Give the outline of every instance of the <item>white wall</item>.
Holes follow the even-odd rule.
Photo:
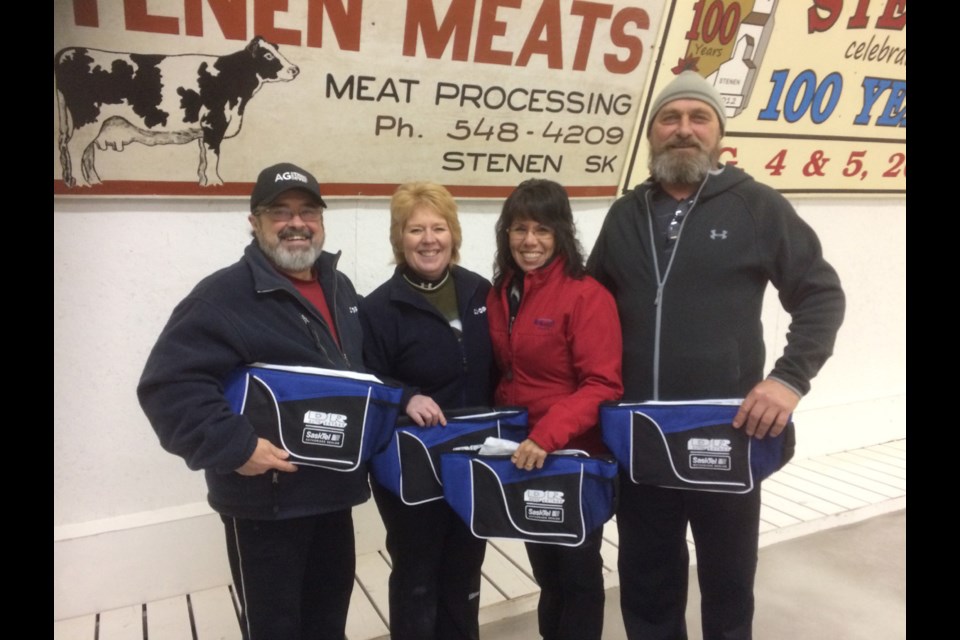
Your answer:
[[[174,306],[203,276],[236,260],[249,240],[245,200],[59,199],[54,201],[54,552],[55,619],[214,585],[227,575],[216,523],[205,506],[204,478],[161,449],[137,402],[134,390],[145,358]],[[848,297],[847,317],[836,350],[797,415],[800,458],[905,437],[905,271],[905,200],[795,200],[799,213],[819,232],[827,257],[839,271]],[[386,199],[333,201],[326,217],[327,249],[344,253],[340,265],[362,294],[370,291],[391,273]],[[462,265],[490,277],[497,202],[461,201]],[[575,202],[582,243],[589,252],[610,200]],[[770,296],[764,320],[769,355],[779,353],[789,319]],[[376,544],[379,530],[374,511],[366,506],[356,518],[362,547]]]
[[[840,274],[847,298],[846,318],[837,340],[835,354],[812,384],[812,390],[800,405],[797,417],[799,458],[864,446],[906,436],[906,201],[865,200],[795,201],[800,215],[817,230],[827,257]],[[775,337],[767,338],[768,357],[782,350],[788,317],[779,310]],[[767,308],[777,305],[774,298]]]

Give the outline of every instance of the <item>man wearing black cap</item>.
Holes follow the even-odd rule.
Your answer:
[[[679,75],[655,98],[648,132],[651,177],[618,200],[610,210],[588,262],[588,270],[615,295],[623,328],[625,401],[671,401],[744,398],[733,424],[755,439],[778,435],[831,351],[844,314],[844,297],[836,271],[824,260],[817,236],[782,196],[736,167],[719,165],[720,143],[726,123],[722,98],[714,87],[692,70]],[[704,640],[751,638],[760,504],[760,486],[747,494],[715,493],[638,485],[622,478],[618,514],[621,610],[630,640],[686,639],[685,613],[688,569],[687,526],[691,527],[696,547]],[[775,285],[783,308],[792,315],[784,351],[767,374],[760,312],[767,283]]]
[[[257,436],[248,418],[231,411],[223,392],[224,379],[239,367],[254,363],[362,370],[362,333],[357,314],[358,298],[350,280],[335,269],[339,255],[324,253],[323,200],[316,178],[304,169],[286,163],[263,169],[251,194],[249,219],[254,238],[238,262],[207,277],[177,306],[148,358],[138,389],[139,400],[166,450],[183,457],[191,469],[204,469],[209,491],[208,500],[224,521],[231,570],[242,612],[243,633],[246,639],[343,639],[354,574],[355,555],[351,507],[369,499],[365,466],[348,473],[290,464],[286,451]]]

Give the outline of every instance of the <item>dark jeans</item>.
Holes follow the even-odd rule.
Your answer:
[[[415,506],[407,506],[396,496],[373,481],[373,494],[387,532],[386,545],[391,557],[392,567],[389,583],[390,627],[392,640],[479,640],[478,616],[481,573],[486,547],[485,540],[475,538],[454,511],[442,500]]]
[[[245,640],[344,640],[346,619],[354,582],[355,564],[354,532],[351,509],[320,515],[282,520],[251,520],[221,516],[225,526],[228,554],[235,587],[241,606],[241,625]]]
[[[538,610],[538,620],[540,635],[546,640],[600,640],[602,634],[605,597],[600,550],[602,539],[602,527],[589,535],[580,547],[568,547],[557,545],[527,543],[526,548],[536,581],[541,588]]]
[[[687,636],[685,619],[688,585],[689,557],[685,531],[689,522],[695,542],[704,640],[749,640],[752,636],[752,622],[754,607],[753,585],[756,571],[760,501],[760,486],[744,495],[659,488],[634,484],[622,476],[617,520],[619,535],[619,570],[622,613],[628,638],[632,640],[685,640]]]

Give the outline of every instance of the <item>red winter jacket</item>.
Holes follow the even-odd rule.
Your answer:
[[[598,407],[601,402],[619,399],[623,392],[621,366],[623,337],[613,296],[589,275],[578,281],[564,274],[565,260],[558,258],[544,268],[525,274],[523,295],[518,313],[511,332],[507,296],[511,274],[504,277],[503,286],[492,289],[487,299],[490,335],[501,376],[495,394],[496,404],[522,406],[528,409],[531,428],[528,437],[548,452],[566,448],[582,449],[592,453],[606,452],[598,425]]]

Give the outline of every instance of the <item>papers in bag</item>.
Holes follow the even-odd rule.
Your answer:
[[[477,453],[481,455],[511,455],[519,446],[519,442],[493,437],[487,437],[481,446],[477,449]]]
[[[235,373],[225,382],[225,394],[233,410],[249,419],[258,435],[287,451],[292,463],[348,472],[355,470],[386,444],[395,423],[402,390],[398,387],[384,385],[374,376],[354,372],[308,367],[292,367],[262,364],[253,364]]]
[[[611,460],[549,454],[542,469],[529,471],[516,469],[509,457],[450,453],[442,456],[441,464],[445,481],[443,486],[445,499],[478,538],[511,538],[532,542],[576,546],[582,544],[586,536],[612,517],[615,506],[615,480],[618,466]]]
[[[759,440],[747,436],[743,430],[733,428],[732,421],[741,403],[740,399],[697,402],[664,402],[608,404],[601,406],[600,416],[603,439],[633,483],[676,488],[739,493],[747,493],[761,480],[780,468],[792,457],[795,443],[794,427],[791,421],[781,436]]]

